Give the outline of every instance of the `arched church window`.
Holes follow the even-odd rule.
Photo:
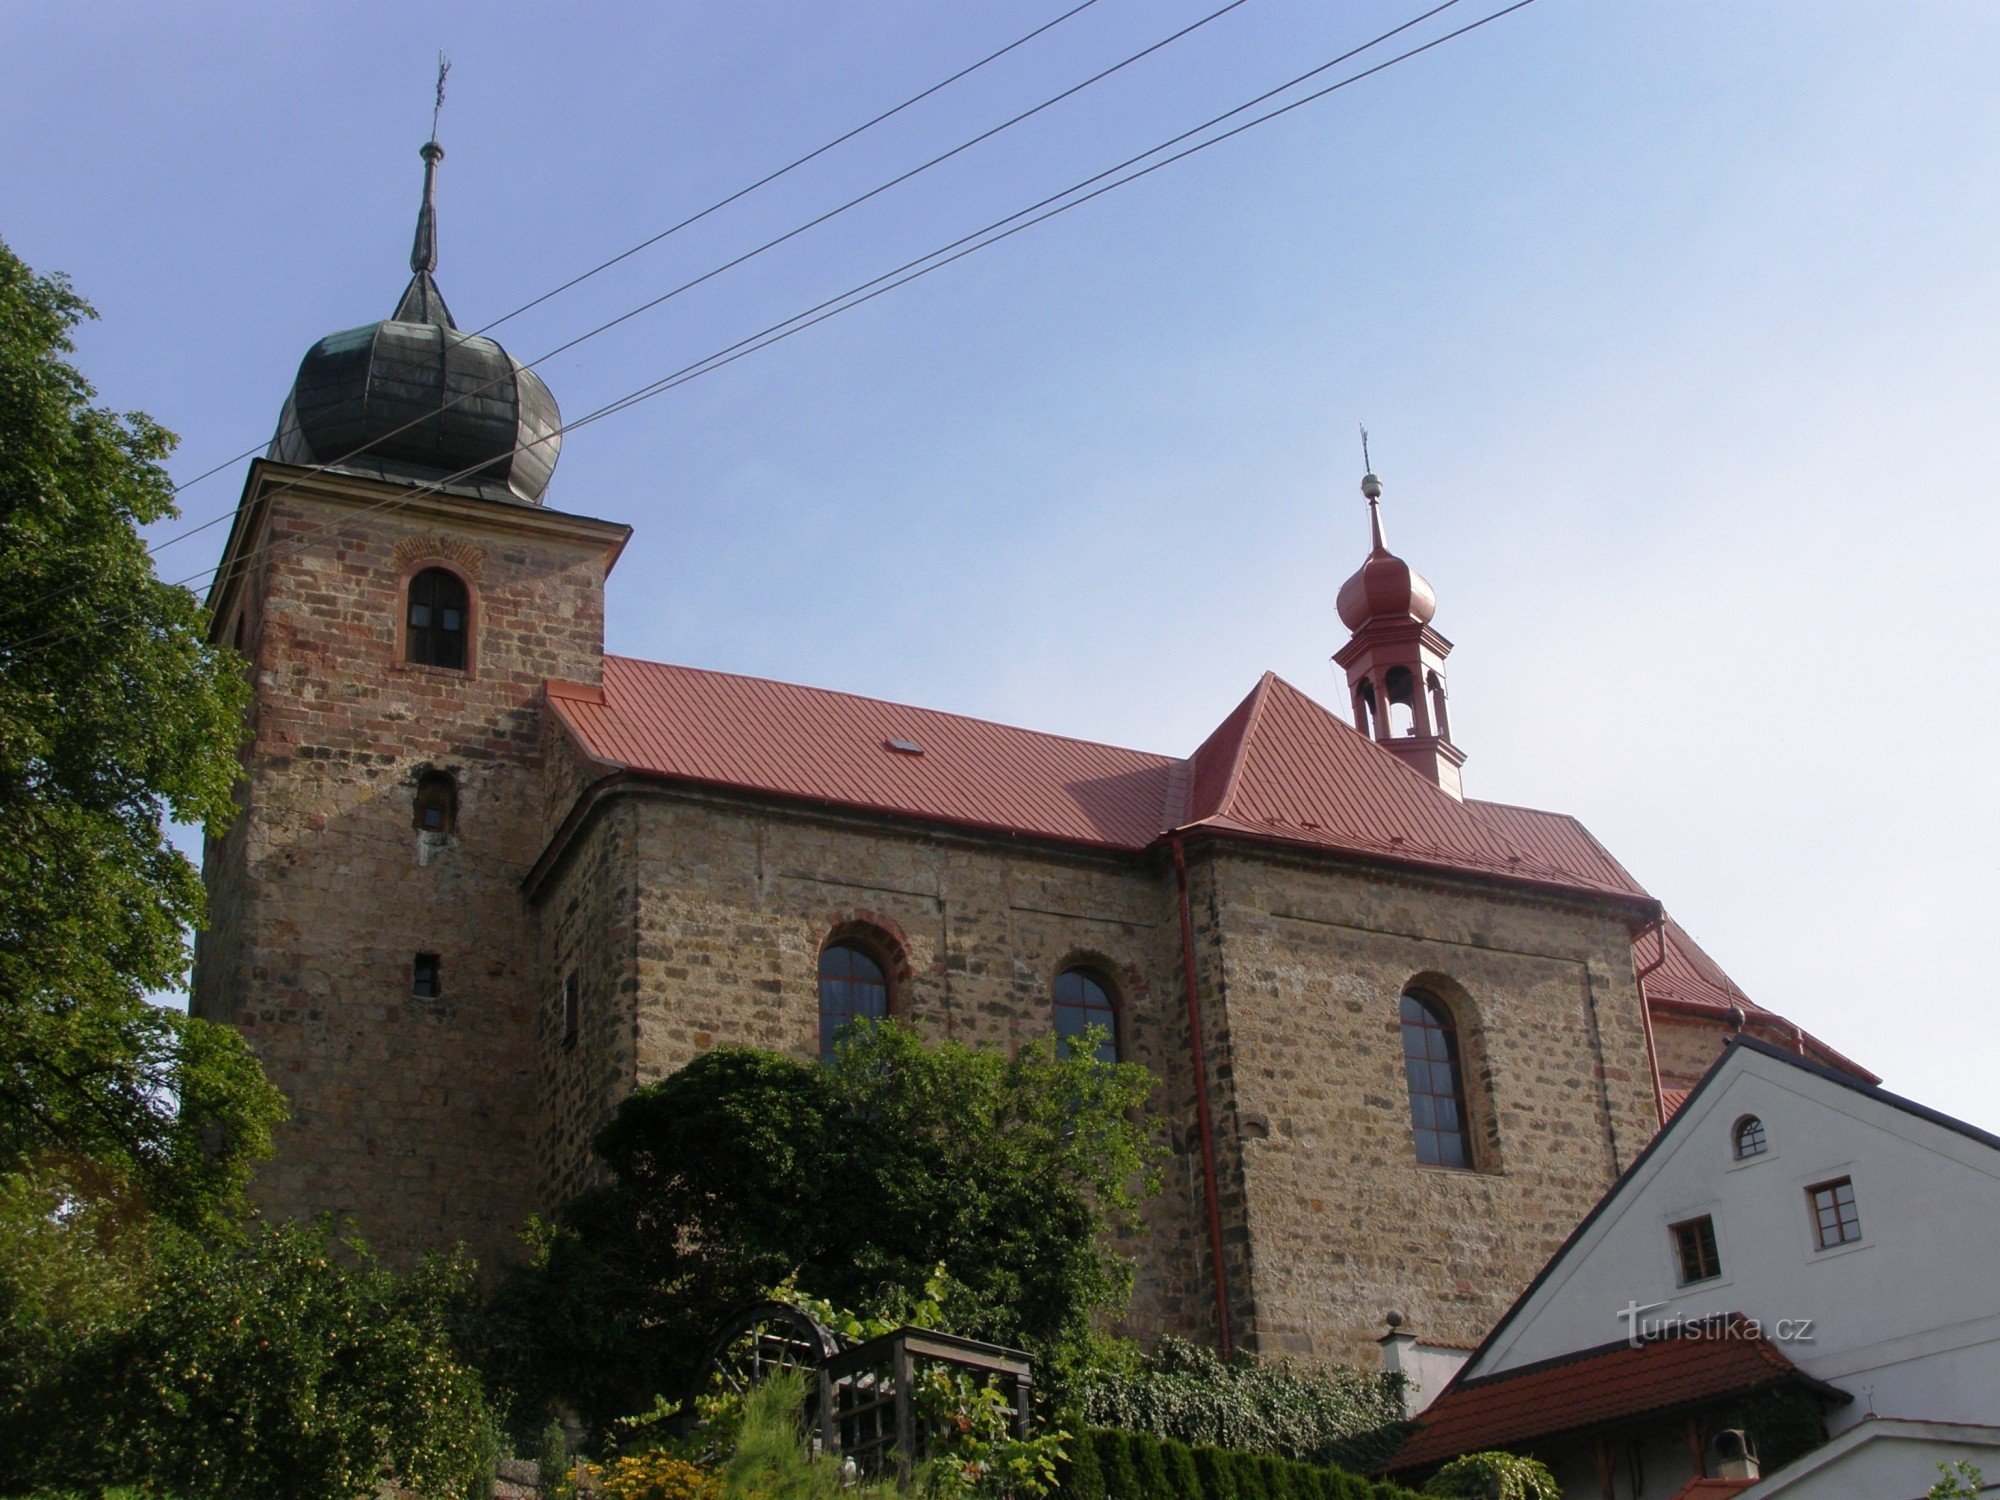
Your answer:
[[[1768,1141],[1765,1128],[1760,1118],[1754,1115],[1747,1115],[1738,1121],[1734,1127],[1732,1136],[1735,1160],[1748,1160],[1764,1154],[1768,1149]]]
[[[409,583],[406,624],[406,659],[412,663],[464,670],[467,661],[468,593],[463,580],[446,568],[428,568],[415,575]]]
[[[1108,987],[1089,971],[1072,967],[1059,975],[1054,986],[1054,1017],[1059,1046],[1066,1052],[1071,1041],[1094,1027],[1102,1034],[1095,1052],[1097,1061],[1114,1064],[1120,1060],[1120,1041],[1116,1003]]]
[[[840,1038],[859,1020],[880,1020],[889,1012],[889,985],[884,967],[869,952],[849,941],[829,944],[821,953],[818,974],[820,1030],[820,1051],[823,1060],[832,1060]]]
[[[433,770],[425,772],[419,777],[414,801],[413,824],[419,832],[448,836],[455,832],[458,798],[456,780],[446,772]]]
[[[1414,988],[1403,995],[1400,1010],[1402,1040],[1416,1154],[1420,1164],[1469,1169],[1472,1163],[1457,1030],[1448,1009],[1434,997]]]

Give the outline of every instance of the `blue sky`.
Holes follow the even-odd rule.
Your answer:
[[[549,498],[638,528],[611,586],[610,649],[907,700],[1161,751],[1188,752],[1268,668],[1336,705],[1334,590],[1366,550],[1355,423],[1371,428],[1392,543],[1436,585],[1471,793],[1576,812],[1746,987],[1922,1100],[1995,1129],[2000,812],[1988,763],[2000,723],[1995,680],[2000,224],[2000,7],[1540,0],[1521,12],[571,438]],[[729,4],[12,5],[0,11],[0,233],[35,266],[67,270],[104,315],[80,349],[107,402],[147,410],[183,435],[183,477],[267,437],[300,354],[320,334],[387,315],[403,283],[437,50],[455,59],[442,132],[440,282],[462,326],[489,320],[1057,15],[1067,3]],[[822,228],[541,367],[572,416],[1099,169],[1416,14],[1423,5],[1252,0],[1140,65]],[[1102,0],[1033,44],[787,179],[499,330],[525,359],[932,155],[1206,13],[1222,0]],[[190,523],[228,511],[242,464],[185,493]],[[213,565],[220,527],[161,554],[169,578]],[[1465,0],[1418,37],[1498,8]]]

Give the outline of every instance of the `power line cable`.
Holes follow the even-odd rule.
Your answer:
[[[1068,10],[934,84],[752,182],[483,325],[468,336],[480,336],[550,300],[787,175],[1016,50],[1100,2],[1083,0]],[[268,445],[268,439],[174,486],[175,495],[257,454]],[[440,85],[450,63],[441,56]],[[434,112],[432,137],[436,135],[437,118]]]
[[[1084,181],[847,291],[599,407],[557,429],[560,435],[571,432],[772,345],[1020,232],[1379,73],[1527,7],[1535,0],[1520,0],[1153,163],[1061,203],[1077,191],[1291,89],[1458,3],[1444,0],[1442,4],[1348,52]],[[216,589],[240,577],[252,563],[310,543],[334,523],[320,523],[307,533],[251,550],[225,575],[223,562],[176,582],[182,587],[210,574]],[[490,459],[377,502],[344,519],[357,519],[393,510],[480,472],[497,460]],[[59,631],[19,643],[17,653]]]
[[[524,363],[521,368],[532,369],[674,299],[739,266],[879,196],[1047,110],[1178,41],[1249,2],[1228,0],[1223,5],[1180,29],[1004,121],[822,213],[610,319]],[[305,467],[314,474],[340,465],[365,452],[366,448],[431,420],[438,412],[426,412],[345,455]],[[166,539],[148,549],[153,554],[230,519],[228,512]],[[441,412],[484,393],[512,375],[496,377],[453,397],[437,409]],[[231,464],[258,451],[254,446],[230,460]]]

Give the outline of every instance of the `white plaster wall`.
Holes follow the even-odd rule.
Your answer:
[[[1742,1500],[1893,1500],[1921,1500],[1938,1478],[1938,1465],[1967,1461],[1980,1470],[1988,1487],[2000,1490],[2000,1434],[1922,1423],[1870,1422],[1854,1437],[1867,1439],[1847,1447],[1837,1442],[1808,1455],[1744,1493]]]
[[[1779,1341],[1779,1347],[1802,1369],[1855,1395],[1854,1404],[1830,1416],[1836,1431],[1869,1413],[1972,1423],[2000,1420],[2000,1150],[1751,1049],[1737,1048],[1708,1088],[1673,1122],[1670,1134],[1478,1362],[1483,1374],[1619,1340],[1629,1327],[1620,1310],[1650,1303],[1646,1319],[1695,1318],[1736,1311],[1761,1321],[1769,1337],[1781,1321],[1811,1320],[1810,1338]],[[1806,1187],[1841,1175],[1853,1178],[1863,1239],[1849,1246],[1816,1252]],[[1680,1288],[1669,1224],[1706,1213],[1715,1221],[1723,1273],[1719,1279]],[[1730,1135],[1737,1119],[1753,1112],[1765,1122],[1771,1150],[1748,1163],[1734,1162]]]

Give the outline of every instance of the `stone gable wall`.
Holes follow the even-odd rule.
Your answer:
[[[254,633],[256,698],[242,819],[205,861],[214,932],[204,938],[195,978],[196,1013],[238,1024],[292,1105],[276,1158],[258,1173],[253,1193],[269,1213],[346,1215],[395,1261],[462,1238],[484,1257],[511,1249],[515,1227],[536,1202],[529,1128],[534,1109],[539,961],[535,927],[518,885],[540,844],[539,697],[544,677],[595,680],[601,670],[603,545],[509,533],[512,507],[492,506],[493,523],[389,510],[373,514],[305,482],[272,499],[262,542],[275,547],[246,592]],[[456,566],[473,586],[473,670],[459,674],[401,662],[398,631],[406,576],[435,560]],[[412,796],[420,772],[448,770],[459,782],[458,832],[446,841],[414,830]],[[436,999],[412,995],[411,965],[418,951],[439,954],[444,984]],[[345,480],[334,493],[372,492]]]
[[[1218,854],[1209,870],[1219,950],[1232,1127],[1239,1133],[1247,1239],[1253,1250],[1254,1347],[1261,1352],[1367,1362],[1391,1307],[1427,1342],[1476,1343],[1654,1130],[1648,1065],[1625,924],[1606,914],[1389,872],[1290,861],[1240,849]],[[1420,983],[1455,1011],[1479,1171],[1421,1167],[1412,1151],[1398,1012],[1401,993]]]

